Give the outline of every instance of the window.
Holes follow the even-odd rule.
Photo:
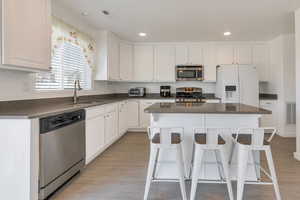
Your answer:
[[[38,73],[36,76],[36,83],[35,85],[37,90],[58,90],[73,89],[75,80],[79,80],[82,88],[85,89],[91,89],[91,74],[94,62],[94,51],[95,42],[86,34],[81,32],[74,27],[65,23],[61,20],[55,17],[52,17],[52,49],[51,72]]]
[[[81,87],[84,89],[91,89],[91,72],[90,67],[84,55],[83,51],[81,47],[75,44],[68,42],[64,42],[60,47],[56,49],[52,57],[52,63],[51,61],[52,68],[50,73],[38,73],[36,81],[36,90],[55,90],[74,89],[74,80],[80,80]]]

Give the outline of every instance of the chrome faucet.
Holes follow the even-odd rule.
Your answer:
[[[77,104],[78,100],[78,96],[77,91],[82,90],[81,86],[80,85],[80,81],[79,80],[75,80],[74,84],[74,88],[73,103],[76,104]]]

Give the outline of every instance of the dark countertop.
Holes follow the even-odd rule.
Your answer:
[[[55,98],[26,100],[10,101],[0,102],[0,118],[5,119],[23,119],[42,118],[48,116],[59,114],[66,112],[70,112],[90,107],[103,105],[117,102],[130,99],[145,100],[171,100],[176,98],[173,94],[171,97],[162,97],[158,94],[148,94],[143,97],[130,97],[126,94],[122,93],[123,94],[92,95],[94,96],[80,96],[78,104],[74,105],[72,101],[74,99],[71,97]],[[214,95],[209,95],[206,99],[215,99]]]
[[[150,113],[185,113],[214,114],[271,114],[272,112],[264,109],[247,105],[243,104],[238,104],[226,103],[228,104],[220,103],[202,103],[204,104],[196,103],[192,104],[176,103],[157,103],[145,109],[145,112]]]
[[[264,93],[260,93],[259,96],[259,100],[277,100],[278,98],[277,94],[270,94]]]

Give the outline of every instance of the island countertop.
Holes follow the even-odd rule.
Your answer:
[[[144,110],[147,113],[182,113],[186,114],[190,113],[209,114],[272,114],[272,112],[261,108],[243,104],[235,103],[157,103],[151,106],[150,106]]]

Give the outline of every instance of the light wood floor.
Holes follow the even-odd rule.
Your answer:
[[[122,138],[108,149],[87,167],[80,175],[54,195],[51,199],[54,200],[141,200],[143,196],[146,173],[149,153],[148,141],[145,133],[128,133]],[[273,155],[279,180],[280,188],[282,194],[283,200],[300,200],[300,162],[293,160],[293,153],[295,150],[295,139],[289,139],[276,137],[272,145]],[[175,200],[180,199],[180,192],[178,183],[153,183],[151,189],[149,199],[154,200]],[[204,200],[221,200],[226,199],[226,189],[225,185],[213,184],[200,184],[197,193],[198,197]],[[249,185],[245,187],[245,200],[274,200],[273,190],[272,186],[265,186]],[[190,183],[187,183],[187,189],[190,190]],[[265,158],[261,157],[264,163]]]

